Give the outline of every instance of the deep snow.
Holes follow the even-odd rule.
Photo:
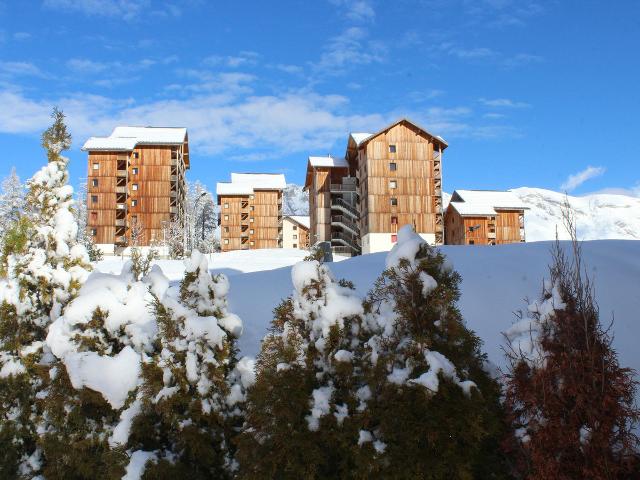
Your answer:
[[[484,341],[484,348],[491,362],[499,366],[504,365],[502,332],[506,331],[516,320],[514,312],[528,308],[526,299],[535,300],[540,295],[544,278],[548,278],[548,267],[552,242],[538,242],[488,247],[476,246],[445,246],[441,248],[462,277],[460,308],[467,323]],[[213,255],[212,270],[228,273],[230,283],[229,310],[240,316],[244,324],[244,332],[239,342],[242,354],[254,356],[258,353],[261,340],[269,327],[274,307],[294,291],[290,267],[305,255],[293,250],[258,250]],[[596,297],[600,308],[601,320],[605,325],[615,318],[613,332],[615,336],[614,345],[619,352],[622,365],[640,370],[640,355],[637,345],[640,335],[640,241],[603,240],[583,242],[584,261],[595,281]],[[386,252],[358,257],[329,265],[336,278],[345,278],[354,282],[358,294],[364,296],[385,266]],[[180,281],[184,267],[182,261],[159,261],[171,281]],[[99,265],[99,269],[117,269],[119,260],[106,260]]]

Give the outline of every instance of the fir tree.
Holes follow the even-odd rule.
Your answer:
[[[189,478],[194,479],[229,478],[235,467],[233,456],[233,436],[242,423],[242,407],[246,387],[252,376],[252,365],[245,360],[237,362],[235,342],[242,330],[242,323],[238,317],[228,312],[226,297],[229,287],[228,280],[223,275],[211,276],[205,256],[194,250],[190,259],[185,261],[186,269],[185,276],[180,286],[179,299],[168,295],[156,297],[153,307],[159,331],[157,349],[153,359],[143,365],[139,415],[135,418],[129,444],[133,451],[154,452],[154,460],[147,462],[143,478]]]
[[[24,185],[21,182],[14,166],[6,178],[2,182],[0,196],[0,238],[2,238],[10,227],[18,221],[24,211],[25,205]]]
[[[353,358],[360,343],[359,339],[362,302],[352,291],[352,285],[334,280],[328,267],[315,261],[305,261],[294,266],[292,276],[295,289],[292,297],[285,300],[275,309],[271,332],[263,341],[257,364],[257,377],[255,385],[249,390],[245,428],[239,442],[240,478],[253,479],[273,478],[286,479],[315,478],[356,478],[355,466],[357,450],[358,427],[355,418],[357,406],[354,384]]]
[[[459,295],[460,276],[447,265],[442,254],[428,246],[408,225],[399,231],[397,244],[387,257],[387,268],[376,282],[367,302],[368,315],[365,319],[371,333],[360,361],[365,384],[359,388],[362,416],[359,446],[370,455],[364,473],[383,478],[459,479],[504,478],[504,469],[498,448],[502,427],[499,384],[484,371],[486,358],[480,351],[480,339],[467,328],[456,305]]]
[[[637,429],[640,412],[634,404],[637,384],[632,370],[620,366],[610,335],[601,325],[592,282],[583,267],[580,246],[576,239],[575,225],[567,206],[563,212],[572,241],[572,257],[568,259],[558,241],[552,251],[553,261],[550,271],[550,281],[545,282],[541,299],[529,306],[530,318],[519,321],[506,334],[509,344],[507,355],[510,367],[507,375],[506,406],[513,433],[505,443],[506,450],[515,458],[514,471],[518,478],[566,480],[578,478],[603,479],[640,478]]]
[[[72,189],[68,184],[67,159],[60,154],[70,146],[70,137],[66,130],[63,113],[55,109],[53,115],[53,125],[43,133],[42,141],[49,161],[28,183],[26,222],[20,226],[11,252],[6,252],[6,278],[0,281],[0,386],[0,437],[6,453],[0,463],[0,476],[10,478],[19,475],[29,476],[41,468],[41,451],[37,446],[38,428],[42,428],[41,421],[42,405],[49,379],[48,369],[53,359],[46,349],[44,342],[49,324],[60,315],[63,307],[75,296],[90,270],[85,249],[76,242],[77,228],[72,211]]]

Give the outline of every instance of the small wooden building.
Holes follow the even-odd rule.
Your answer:
[[[455,190],[445,213],[445,243],[453,245],[492,245],[525,242],[525,235],[524,212],[529,208],[510,191],[462,190]]]
[[[310,217],[306,216],[289,215],[283,218],[283,248],[302,249],[309,249],[309,239]]]
[[[220,208],[219,221],[221,232],[221,251],[275,248],[282,248],[282,196],[286,183],[284,175],[280,174],[250,173],[231,173],[231,182],[221,182],[217,184],[216,191]]]
[[[190,167],[187,129],[164,127],[132,127],[124,126],[115,128],[109,137],[90,137],[81,149],[88,152],[88,180],[87,195],[88,229],[98,247],[106,254],[114,254],[133,245],[144,246],[161,244],[168,228],[173,224],[180,228],[184,227],[186,194],[185,173]]]

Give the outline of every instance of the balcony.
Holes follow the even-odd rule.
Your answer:
[[[126,236],[116,236],[115,239],[115,244],[121,246],[123,246],[127,244],[127,241]]]
[[[170,209],[170,213],[174,214],[178,214],[179,213],[178,208],[179,207],[171,206]]]
[[[357,209],[351,204],[340,198],[336,198],[332,200],[331,208],[338,209],[351,216],[355,219],[354,220],[359,218],[359,214]]]
[[[347,184],[330,184],[330,192],[333,193],[354,192],[358,191],[357,190],[357,187],[355,183],[351,183]]]
[[[172,182],[176,182],[178,178],[177,175],[171,175],[170,177],[170,181]]]
[[[125,186],[116,186],[116,193],[119,194],[126,194],[127,192],[127,187]]]
[[[170,197],[177,198],[178,194],[177,195],[177,191],[173,190],[170,193]]]
[[[116,209],[126,211],[127,209],[127,205],[124,203],[117,203],[116,205]]]
[[[126,226],[126,219],[116,219],[115,224],[118,227],[122,227]]]
[[[345,234],[341,232],[332,232],[331,236],[332,244],[335,242],[340,243],[344,246],[349,247],[352,251],[357,252],[361,251],[354,237]]]
[[[121,178],[126,178],[127,176],[127,171],[125,170],[117,170],[116,173],[116,177]]]
[[[331,222],[332,226],[338,226],[348,230],[355,235],[358,235],[359,230],[357,225],[345,216],[341,215],[335,215],[331,217]]]

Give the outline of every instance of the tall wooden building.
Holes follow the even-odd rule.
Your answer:
[[[444,226],[442,204],[442,155],[448,144],[441,138],[430,133],[415,123],[404,118],[373,134],[365,133],[353,133],[348,137],[345,159],[317,160],[330,157],[309,157],[305,187],[309,190],[311,223],[311,243],[330,240],[335,252],[369,253],[390,250],[396,241],[399,226],[410,224],[429,243],[442,244],[444,240]]]
[[[461,245],[491,245],[524,242],[525,236],[524,211],[529,208],[511,192],[507,191],[455,190],[445,213],[445,243]]]
[[[221,232],[221,251],[274,248],[282,248],[282,196],[286,183],[284,175],[278,174],[231,173],[231,182],[221,182],[217,184],[216,191],[220,208],[219,221]]]
[[[186,194],[185,173],[190,167],[187,128],[155,127],[116,127],[109,137],[90,137],[81,149],[88,152],[88,192],[87,197],[88,229],[98,247],[106,254],[116,253],[132,245],[145,246],[161,244],[172,223],[182,227],[184,223]]]

